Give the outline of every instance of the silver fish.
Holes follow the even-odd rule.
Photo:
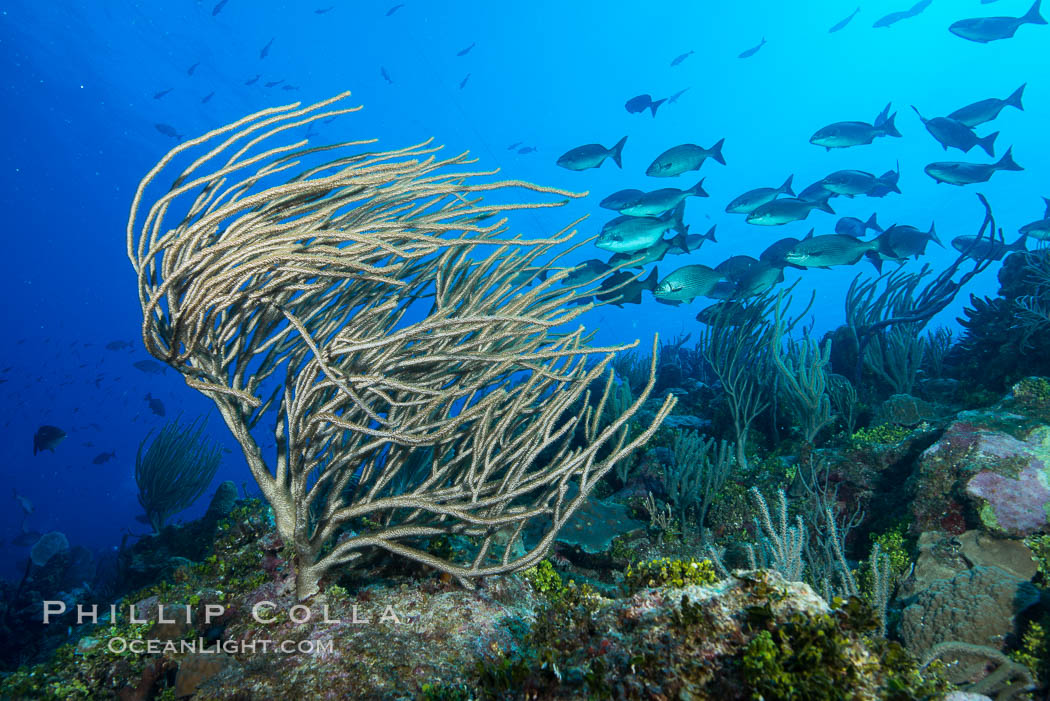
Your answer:
[[[850,197],[861,195],[868,195],[878,185],[889,187],[891,191],[901,193],[895,182],[885,181],[873,174],[857,170],[841,170],[832,173],[823,179],[822,183],[825,188],[839,195]]]
[[[949,114],[949,117],[967,126],[972,128],[995,119],[1006,106],[1011,106],[1023,112],[1022,97],[1026,84],[1023,84],[1005,99],[992,98],[984,99],[961,108]]]
[[[603,199],[599,204],[600,207],[613,210],[618,211],[634,202],[639,197],[645,194],[643,191],[636,189],[626,189],[615,192]]]
[[[634,216],[659,216],[674,208],[688,197],[692,196],[701,197],[709,197],[708,193],[703,189],[703,178],[692,187],[686,190],[682,190],[675,188],[664,188],[643,194],[627,206],[619,209],[620,214]]]
[[[646,175],[657,177],[673,177],[692,170],[698,170],[709,156],[722,165],[726,164],[721,151],[724,141],[724,137],[709,149],[704,148],[694,144],[683,144],[670,148],[658,156],[646,170]]]
[[[557,159],[556,164],[564,168],[577,171],[600,167],[607,158],[611,157],[618,167],[622,168],[622,150],[627,139],[626,135],[610,149],[598,144],[589,144],[577,147],[570,150]]]
[[[723,276],[708,266],[696,264],[685,266],[676,270],[660,281],[653,292],[654,297],[661,302],[674,305],[692,302],[696,297],[704,296],[710,292],[719,281],[723,280]]]
[[[867,254],[879,252],[881,244],[880,240],[862,241],[853,237],[839,234],[807,236],[785,255],[785,261],[793,265],[807,268],[818,267],[825,268],[840,265],[849,265],[854,264]]]
[[[668,231],[673,230],[684,234],[688,229],[683,221],[684,203],[680,203],[675,209],[660,217],[642,217],[620,216],[606,223],[595,243],[598,248],[615,253],[639,251],[656,243]]]
[[[834,211],[826,201],[814,201],[791,198],[781,198],[769,202],[757,208],[747,215],[746,221],[751,224],[765,226],[772,226],[781,225],[807,218],[810,212],[815,209],[834,214]]]
[[[1011,244],[1006,244],[998,240],[970,235],[955,237],[951,242],[953,248],[962,253],[966,253],[970,258],[1000,260],[1008,253],[1014,251],[1027,251],[1026,238],[1023,234],[1018,240]]]
[[[923,170],[938,183],[945,183],[960,186],[988,181],[995,172],[1001,170],[1020,171],[1024,169],[1013,160],[1012,153],[1011,147],[996,164],[981,164],[961,162],[937,162],[927,165]]]
[[[785,182],[779,188],[759,188],[748,191],[733,199],[725,208],[726,213],[738,213],[749,214],[760,206],[776,199],[779,195],[784,194],[794,197],[792,186],[793,175],[789,175]]]
[[[900,137],[902,136],[895,126],[896,113],[889,114],[891,105],[887,104],[883,111],[876,118],[873,124],[859,121],[849,121],[837,122],[824,127],[814,133],[809,140],[812,144],[824,147],[829,151],[834,148],[844,148],[861,145],[871,144],[875,138],[883,136]]]
[[[1040,15],[1040,8],[1041,0],[1035,0],[1029,11],[1021,17],[998,17],[976,18],[960,20],[949,26],[949,31],[957,36],[975,42],[982,43],[1011,38],[1023,24],[1039,24],[1044,25],[1048,22]]]

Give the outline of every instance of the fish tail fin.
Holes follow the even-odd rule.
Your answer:
[[[674,230],[679,233],[688,233],[688,227],[684,222],[685,203],[682,201],[672,210],[670,218],[671,223]]]
[[[611,150],[611,156],[618,167],[622,169],[622,151],[628,137],[624,136]]]
[[[875,230],[879,232],[883,232],[883,228],[878,224],[877,219],[877,214],[873,213],[869,219],[865,223],[865,228]]]
[[[815,208],[820,210],[831,214],[835,214],[835,212],[830,205],[828,200],[821,201],[815,202]]]
[[[666,102],[667,98],[664,98],[659,100],[653,101],[650,102],[650,108],[652,116],[654,117],[656,116],[657,108],[665,102]]]
[[[990,157],[994,157],[994,143],[996,138],[1000,132],[993,132],[985,137],[978,139],[977,144],[983,148]]]
[[[715,237],[716,225],[712,225],[712,227],[701,237],[701,241],[709,241],[712,243],[718,243]]]
[[[796,196],[792,188],[793,174],[791,174],[782,185],[778,190],[781,194],[786,194],[792,197]]]
[[[705,178],[701,178],[694,186],[687,191],[691,195],[699,197],[709,197],[709,194],[704,190],[702,186]]]
[[[709,155],[722,165],[727,165],[722,154],[722,149],[725,139],[721,138],[709,151]]]
[[[880,234],[877,238],[871,241],[871,248],[865,253],[870,256],[875,255],[880,258],[884,257],[888,258],[899,259],[900,257],[893,249],[890,244],[888,237],[884,234]]]
[[[1047,24],[1047,20],[1042,17],[1040,13],[1040,8],[1041,0],[1035,0],[1035,1],[1030,10],[1021,18],[1022,23],[1041,24]]]
[[[893,137],[902,137],[902,135],[896,127],[894,122],[897,113],[892,113],[878,128],[886,135]]]
[[[1024,169],[1015,162],[1012,156],[1012,145],[999,161],[995,165],[995,170],[1005,170],[1020,171]]]
[[[1010,244],[1006,248],[1010,251],[1027,251],[1027,246],[1026,242],[1027,238],[1027,234],[1022,233],[1018,239],[1014,243]]]
[[[880,183],[894,192],[900,194],[901,192],[897,184],[898,180],[898,173],[891,171],[879,178]]]
[[[878,114],[873,123],[876,128],[881,128],[887,120],[892,103],[892,102],[886,105],[882,111]]]
[[[1044,218],[1050,218],[1050,197],[1043,197],[1046,209],[1045,211]]]
[[[659,277],[658,270],[658,266],[654,266],[649,276],[641,281],[643,288],[652,291],[656,289]]]
[[[679,249],[684,254],[689,254],[688,241],[688,235],[684,232],[679,232],[670,240],[670,247]]]
[[[915,112],[921,121],[925,124],[927,120],[923,117],[919,111],[916,106],[912,105],[912,108]]]
[[[940,247],[944,248],[943,244],[936,232],[935,227],[935,223],[931,221],[931,227],[928,233],[929,238]]]
[[[883,259],[878,252],[874,251],[868,251],[865,255],[868,260],[872,263],[876,270],[878,274],[881,274],[882,270]]]
[[[1022,103],[1022,96],[1027,83],[1023,84],[1010,95],[1004,102],[1007,105],[1013,106],[1019,110],[1024,111]]]

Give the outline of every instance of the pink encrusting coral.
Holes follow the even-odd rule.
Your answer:
[[[1016,536],[1025,536],[1045,530],[1050,526],[1050,490],[1047,486],[1049,472],[1042,461],[1035,459],[1014,479],[988,470],[978,473],[966,484],[966,494],[984,501],[978,512],[982,522],[988,529]]]

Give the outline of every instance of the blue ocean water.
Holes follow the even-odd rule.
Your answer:
[[[315,4],[252,1],[99,2],[16,2],[0,4],[0,84],[3,94],[0,182],[6,218],[0,289],[2,312],[3,485],[34,504],[24,526],[37,532],[63,531],[72,543],[98,550],[115,549],[125,532],[142,533],[133,472],[135,451],[146,434],[176,416],[209,415],[210,434],[228,449],[215,480],[230,479],[255,491],[244,462],[211,405],[171,370],[160,376],[142,373],[141,314],[124,238],[129,205],[138,180],[178,140],[157,131],[160,123],[189,138],[264,107],[322,99],[348,88],[365,110],[319,127],[316,142],[377,137],[380,147],[397,148],[432,137],[452,154],[470,149],[481,169],[500,169],[500,175],[591,194],[564,207],[515,216],[513,230],[542,237],[587,214],[576,236],[592,236],[613,213],[596,207],[602,196],[623,188],[688,187],[697,172],[660,182],[643,175],[648,163],[665,148],[687,141],[707,147],[724,137],[726,167],[709,161],[700,171],[711,199],[690,199],[685,220],[696,234],[716,223],[719,241],[689,256],[661,261],[661,274],[689,261],[713,265],[732,254],[757,254],[779,237],[831,232],[837,217],[816,211],[808,220],[777,228],[756,227],[722,211],[730,199],[750,188],[779,185],[791,173],[797,190],[835,170],[851,168],[880,173],[900,165],[902,195],[832,200],[837,214],[915,225],[924,231],[935,221],[942,240],[975,232],[984,214],[975,193],[986,194],[1010,242],[1019,226],[1041,216],[1050,178],[1050,150],[1047,27],[1021,26],[1015,38],[984,45],[963,40],[946,30],[958,18],[994,13],[1021,16],[1028,0],[935,0],[923,13],[885,28],[872,28],[876,18],[904,8],[894,1],[866,2],[844,30],[827,32],[856,6],[839,2],[662,2],[404,3],[320,1]],[[963,187],[935,184],[921,168],[936,159],[990,162],[981,151],[944,153],[910,108],[939,116],[982,98],[1007,96],[1025,82],[1024,111],[1008,109],[978,132],[998,130],[997,157],[1010,145],[1023,172],[998,172],[988,183]],[[646,296],[641,305],[597,308],[582,319],[604,344],[696,332],[695,314],[704,303],[669,308]],[[821,333],[843,322],[843,296],[855,274],[874,269],[865,261],[831,270],[787,271],[788,283],[800,278],[796,299],[817,293],[811,324]],[[830,153],[807,142],[813,132],[832,121],[872,119],[890,101],[903,136]],[[0,574],[18,577],[29,548],[9,543],[23,527],[23,511],[10,494],[0,494]],[[572,172],[556,167],[555,158],[574,146],[595,142],[610,146],[627,134],[622,166]],[[937,322],[952,327],[968,293],[993,294],[995,265],[966,289]],[[642,92],[662,98],[685,89],[676,103],[662,105],[656,115],[627,113],[623,103]],[[47,423],[69,433],[55,451],[32,455],[32,434]],[[938,269],[955,259],[956,251],[931,246],[923,260]],[[147,393],[165,403],[165,418],[150,410]],[[747,59],[737,56],[764,38],[768,42]],[[117,457],[96,465],[92,459],[111,450]],[[181,516],[187,520],[204,509],[204,501]],[[106,349],[111,341],[128,341],[129,348]],[[600,255],[587,245],[578,260]],[[673,68],[674,57],[695,52]]]

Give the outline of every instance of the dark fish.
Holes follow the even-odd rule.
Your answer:
[[[849,23],[860,11],[859,5],[852,13],[832,26],[828,31],[830,33],[834,33],[839,31],[846,27]]]
[[[262,74],[257,74],[256,76],[244,82],[244,85],[249,86],[254,84],[260,79],[261,75]]]
[[[830,174],[823,179],[823,185],[826,189],[843,196],[852,197],[859,195],[867,195],[877,186],[889,187],[891,191],[901,193],[895,182],[888,180],[884,181],[873,174],[864,171],[854,170],[841,170]]]
[[[913,108],[928,131],[942,146],[946,150],[951,147],[967,152],[977,145],[984,149],[990,157],[994,157],[994,141],[1000,132],[994,132],[982,138],[977,136],[973,129],[956,120],[949,117],[940,117],[929,119],[924,118],[914,105]]]
[[[260,51],[260,56],[259,54],[260,59],[265,59],[268,55],[271,47],[274,42],[276,37],[273,37]]]
[[[785,182],[779,188],[759,188],[748,191],[733,199],[725,208],[726,213],[739,213],[748,214],[758,207],[775,199],[783,193],[793,197],[795,194],[791,188],[793,175],[789,175]]]
[[[212,13],[213,17],[219,14],[225,6],[229,0],[221,0],[213,7]]]
[[[920,0],[908,10],[895,12],[888,14],[876,21],[872,26],[876,28],[883,27],[888,27],[902,20],[914,17],[921,13],[931,4],[932,0]]]
[[[671,273],[658,283],[653,292],[654,297],[660,302],[677,306],[682,303],[691,303],[696,297],[705,296],[713,289],[716,284],[724,279],[723,275],[708,266],[697,264],[680,267]]]
[[[517,141],[519,142],[515,142],[506,148],[508,149],[506,150],[514,150],[518,148],[523,142],[524,141]]]
[[[656,289],[658,277],[658,269],[654,267],[649,276],[644,279],[638,279],[636,275],[625,271],[620,271],[615,273],[601,283],[599,290],[594,296],[598,301],[612,304],[619,307],[626,303],[641,304],[642,292],[646,290],[652,291]]]
[[[577,147],[570,150],[557,159],[556,164],[564,168],[577,171],[600,167],[607,157],[611,157],[618,167],[622,168],[622,151],[628,136],[625,136],[610,149],[598,144],[589,144]]]
[[[679,97],[689,90],[689,88],[685,88],[675,93],[668,98],[667,99],[668,104],[676,103]]]
[[[776,226],[806,219],[812,210],[817,209],[831,214],[835,213],[826,200],[804,200],[796,198],[782,198],[773,200],[757,208],[747,215],[746,219],[747,223],[763,226]]]
[[[182,135],[177,133],[177,132],[173,126],[163,123],[156,123],[154,126],[157,131],[166,136],[178,139],[182,139]]]
[[[725,138],[721,139],[709,149],[693,144],[683,144],[670,148],[658,156],[646,170],[646,175],[654,177],[673,177],[692,170],[698,170],[709,156],[722,165],[726,164],[722,153]]]
[[[640,197],[645,194],[643,191],[635,189],[625,189],[614,193],[601,200],[599,206],[610,210],[619,211],[623,208],[628,206],[634,202]]]
[[[92,461],[93,464],[98,465],[104,464],[115,457],[115,451],[111,451],[107,453],[104,452],[97,455]]]
[[[934,224],[932,223],[929,232],[923,232],[911,225],[894,225],[885,230],[881,237],[885,245],[899,258],[918,257],[925,254],[925,250],[929,242],[933,242],[942,247],[943,245],[936,233]]]
[[[632,98],[625,103],[625,107],[628,112],[634,114],[642,112],[649,108],[653,117],[656,117],[657,108],[666,101],[666,98],[654,101],[650,94],[643,94]]]
[[[457,52],[456,56],[461,57],[467,54],[476,46],[476,42],[473,42],[467,47]]]
[[[263,86],[269,88],[275,87],[279,85],[284,82],[284,78],[279,80],[266,82]]]
[[[760,262],[759,260],[747,255],[734,255],[715,266],[714,270],[722,275],[726,279],[736,282],[756,264]]]
[[[751,57],[756,53],[767,43],[765,38],[763,37],[760,43],[742,52],[738,56],[738,58],[742,59]]]
[[[983,43],[1010,38],[1014,36],[1019,27],[1025,24],[1037,24],[1044,25],[1048,22],[1040,15],[1040,6],[1041,0],[1035,0],[1029,11],[1021,17],[997,17],[977,18],[960,20],[949,26],[949,31],[957,36],[974,42]]]
[[[131,343],[121,340],[115,340],[106,344],[105,348],[112,351],[116,351],[131,347]]]
[[[785,275],[782,266],[765,261],[758,261],[741,274],[735,281],[734,297],[743,298],[755,296],[763,294],[784,281]]]
[[[459,89],[463,89],[466,85],[471,75],[469,72],[462,80],[459,84]]]
[[[670,64],[672,67],[680,65],[681,63],[689,57],[695,53],[691,50],[687,52],[679,55],[672,60]]]
[[[202,98],[201,101],[202,104],[209,102],[214,95],[216,93],[213,91],[207,95]]]
[[[389,17],[398,10],[406,5],[402,3],[393,6],[387,11],[385,16]]]
[[[837,194],[825,188],[822,180],[816,182],[805,188],[796,196],[800,199],[817,202],[827,202],[830,198],[837,197]]]
[[[593,281],[605,274],[611,269],[610,265],[598,259],[590,259],[574,266],[563,280],[563,284],[570,285],[585,284]]]
[[[526,146],[518,149],[518,154],[522,155],[536,152],[538,149],[532,146]]]
[[[394,81],[392,79],[385,68],[381,66],[380,71],[382,77],[386,80],[388,84],[393,84]]]
[[[866,223],[855,217],[843,217],[835,224],[835,233],[852,236],[858,238],[864,237],[868,228],[882,233],[883,229],[878,224],[876,218],[876,213],[873,213]]]
[[[834,148],[844,148],[872,143],[875,138],[883,136],[901,137],[900,133],[895,126],[894,121],[896,114],[889,114],[891,105],[887,104],[883,111],[877,116],[873,124],[859,121],[851,121],[837,122],[824,127],[813,134],[809,140],[812,144],[824,147],[829,151]]]
[[[53,453],[55,448],[67,435],[63,430],[57,427],[49,425],[43,425],[39,427],[34,436],[33,443],[33,453],[35,455],[44,450],[49,450]]]
[[[196,69],[200,64],[200,62],[197,62],[189,67],[187,70],[187,75],[192,76]]]
[[[708,325],[718,321],[730,327],[738,326],[737,320],[743,318],[746,308],[744,304],[738,301],[729,300],[718,302],[703,309],[696,316],[696,320],[701,323]]]
[[[627,206],[619,210],[621,214],[633,216],[659,216],[673,209],[690,196],[701,197],[709,197],[708,193],[702,187],[704,178],[701,178],[693,187],[685,190],[674,188],[664,188],[643,194]]]
[[[983,237],[979,237],[972,235],[965,235],[954,238],[950,244],[961,253],[966,253],[970,258],[981,259],[1001,260],[1008,253],[1014,251],[1027,251],[1026,238],[1023,234],[1014,244],[1006,244],[1000,241]]]
[[[315,8],[314,13],[319,15],[324,14],[332,10],[336,6],[331,6],[327,8],[316,9]]]
[[[937,162],[927,165],[923,170],[938,183],[945,183],[960,186],[988,181],[995,172],[1000,170],[1019,171],[1024,170],[1012,159],[1012,146],[996,164],[980,164],[961,162]]]
[[[153,97],[154,101],[162,98],[171,92],[172,92],[173,88],[170,88],[163,90],[154,94]]]
[[[160,375],[164,374],[166,370],[166,366],[152,360],[147,359],[134,362],[133,365],[136,369],[148,374]]]
[[[150,409],[155,415],[163,417],[166,413],[164,405],[160,399],[152,397],[150,393],[147,393],[144,398],[147,402]]]
[[[947,116],[971,128],[995,119],[1006,106],[1012,106],[1023,112],[1022,97],[1026,84],[1023,84],[1006,99],[991,98],[979,101],[959,109]]]

